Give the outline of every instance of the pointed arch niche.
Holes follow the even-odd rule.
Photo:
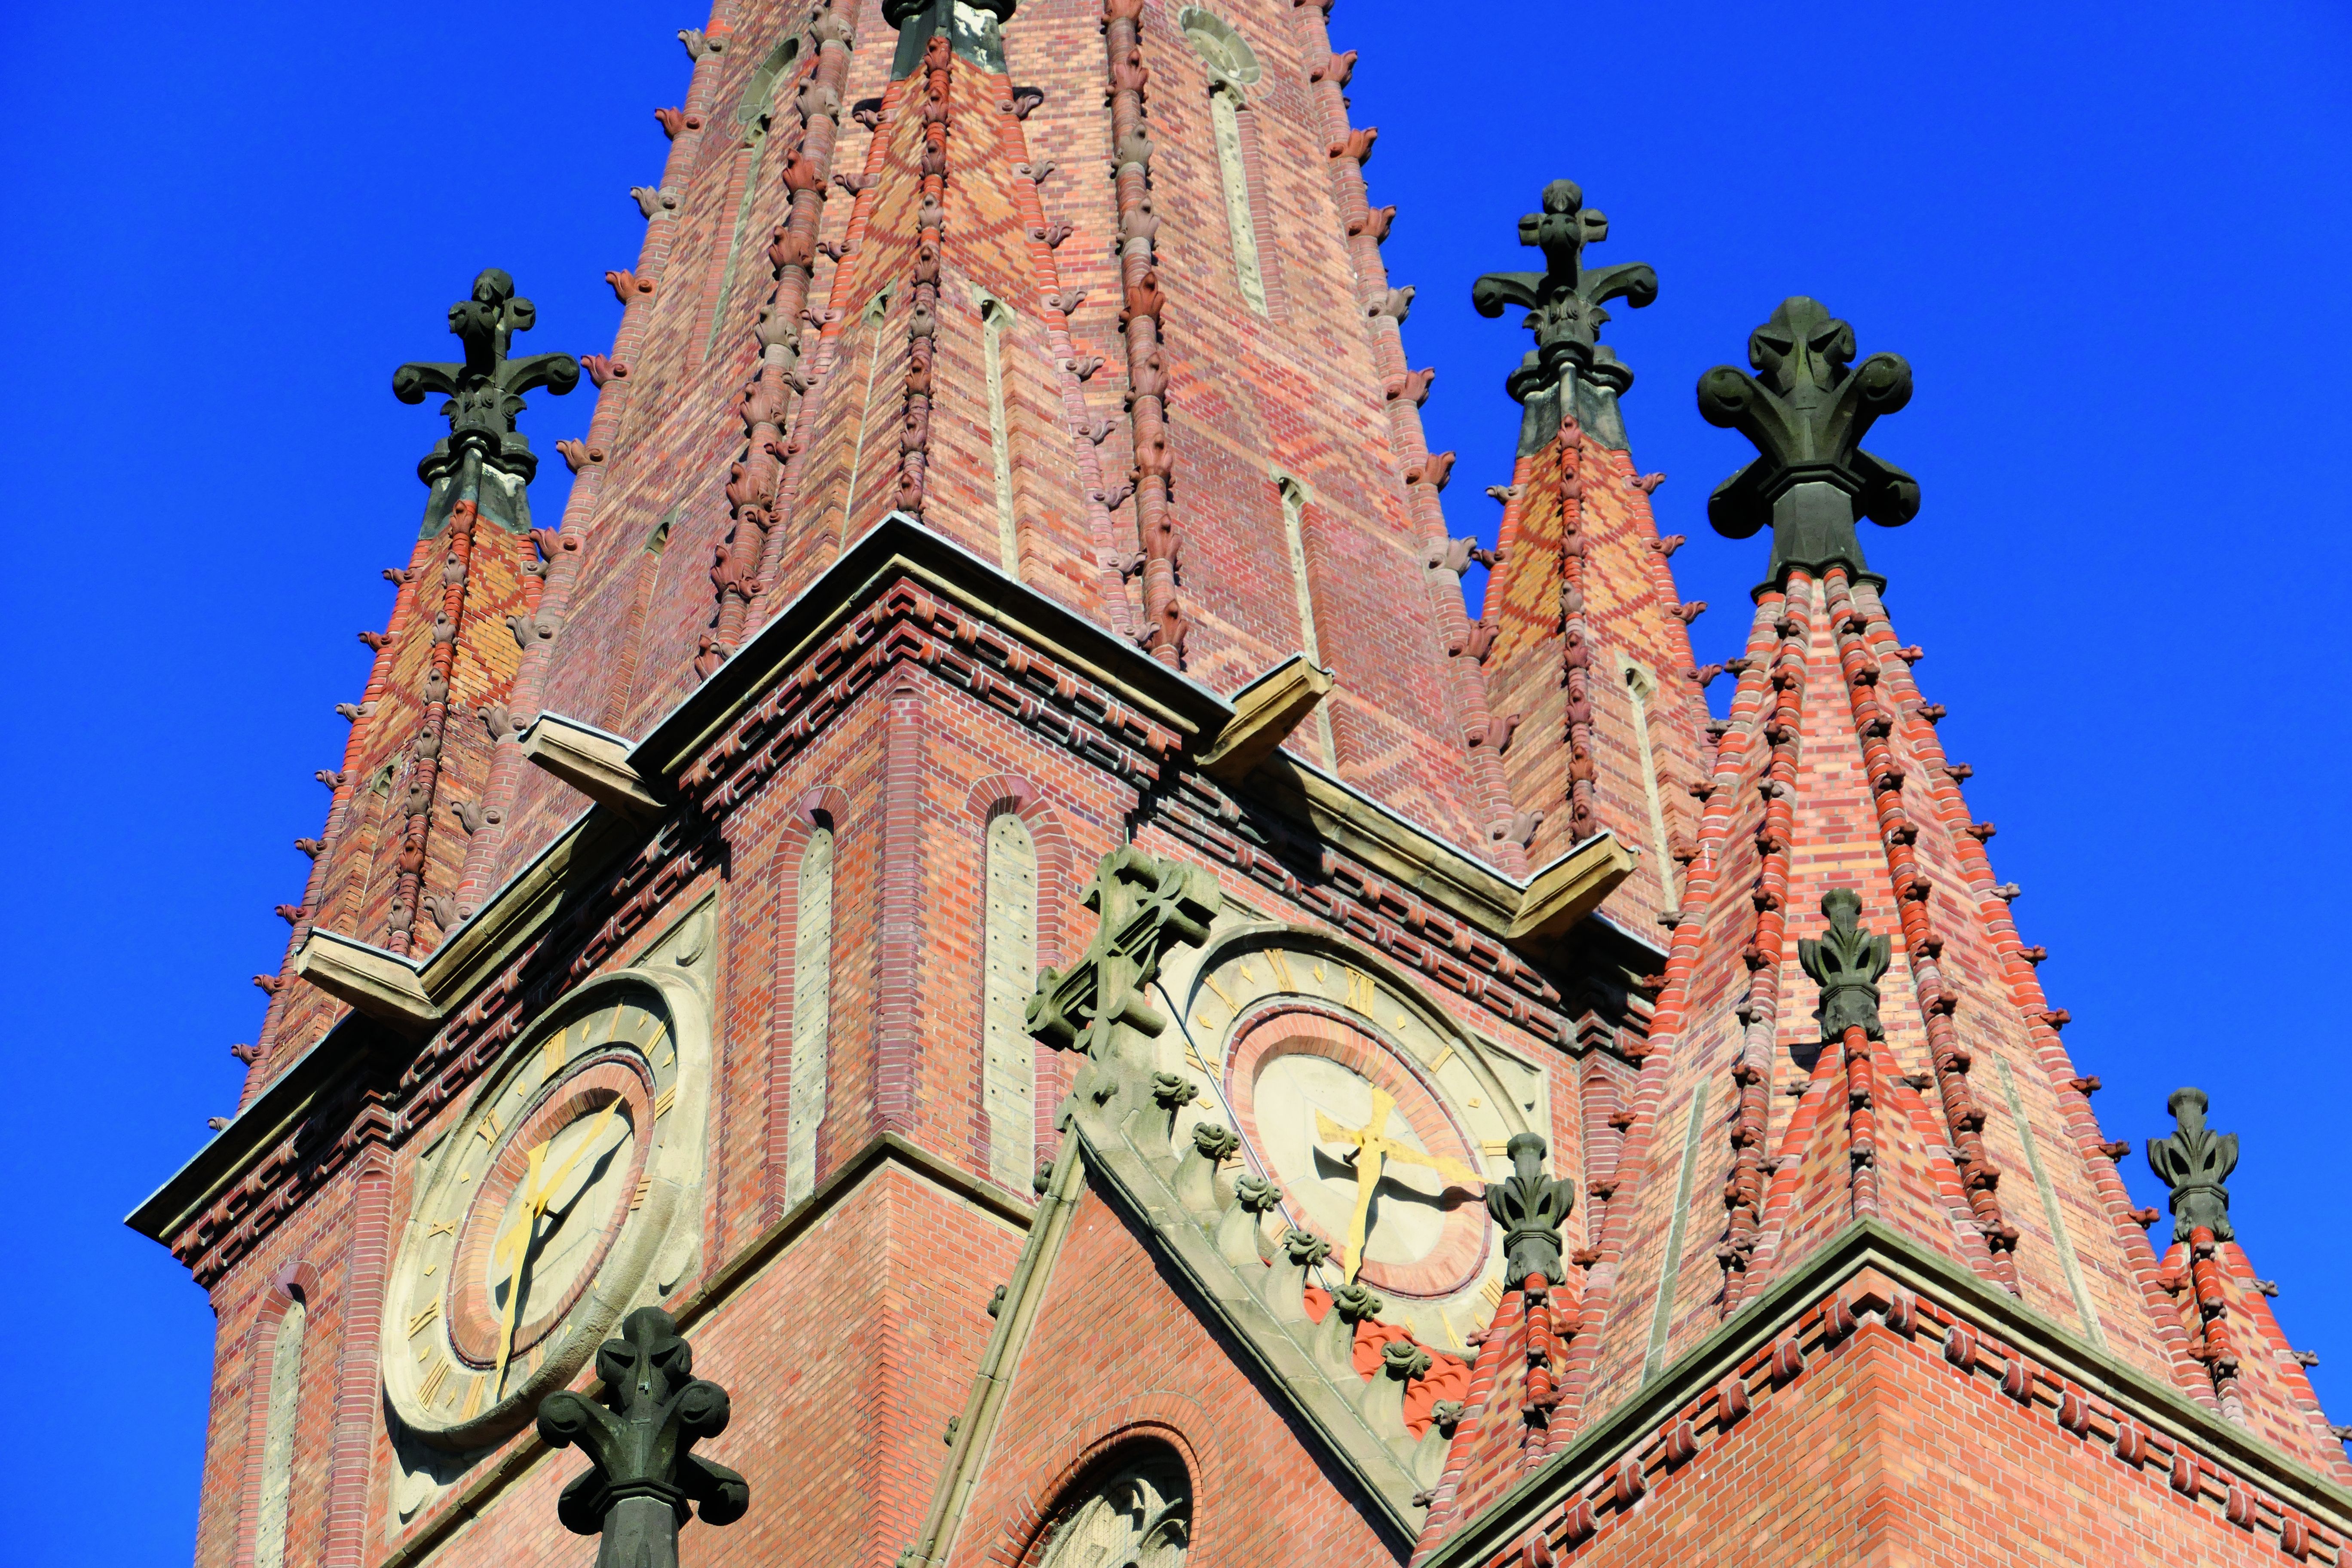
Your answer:
[[[1014,1193],[1028,1195],[1058,1091],[1058,1073],[1025,1028],[1025,1010],[1041,967],[1060,962],[1061,923],[1057,911],[1068,895],[1072,852],[1067,834],[1032,783],[1015,775],[997,774],[979,782],[969,797],[968,809],[981,828],[983,869],[978,908],[981,942],[978,1142],[991,1180]]]
[[[310,1315],[319,1295],[318,1275],[308,1262],[299,1262],[280,1270],[272,1279],[248,1339],[253,1348],[249,1377],[248,1433],[239,1536],[238,1568],[280,1568],[309,1554],[289,1550],[293,1480]]]
[[[1225,201],[1236,286],[1246,307],[1259,316],[1278,319],[1287,313],[1279,283],[1276,239],[1271,229],[1257,125],[1248,92],[1264,72],[1254,49],[1235,28],[1205,7],[1187,5],[1177,13],[1177,26],[1206,68],[1214,148]]]

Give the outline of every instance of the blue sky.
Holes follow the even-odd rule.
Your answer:
[[[1420,289],[1405,338],[1414,363],[1438,366],[1431,441],[1462,453],[1449,507],[1456,529],[1491,531],[1517,420],[1499,386],[1523,335],[1468,309],[1475,273],[1528,265],[1513,227],[1548,178],[1573,176],[1615,226],[1600,258],[1652,262],[1663,294],[1607,333],[1641,378],[1625,404],[1637,460],[1671,477],[1656,497],[1684,594],[1717,606],[1694,629],[1704,658],[1733,654],[1766,544],[1712,536],[1703,498],[1747,448],[1696,418],[1691,387],[1789,292],[1811,293],[1916,368],[1916,397],[1871,444],[1922,481],[1918,521],[1864,539],[1956,757],[1965,758],[2026,939],[2051,948],[2042,975],[2114,1138],[2166,1131],[2166,1092],[2194,1080],[2244,1145],[2233,1213],[2295,1344],[2321,1352],[2324,1398],[2352,1348],[2352,1249],[2341,1245],[2342,1131],[2352,1079],[2343,1012],[2346,736],[2332,708],[2351,617],[2339,391],[2347,335],[2345,149],[2352,146],[2352,25],[2338,5],[1446,5],[1338,0],[1335,42],[1360,50],[1353,117],[1383,132],[1368,178],[1402,212],[1386,251],[1393,279]],[[118,1223],[236,1104],[231,1042],[252,1039],[286,929],[269,911],[302,887],[293,837],[313,832],[367,655],[352,634],[381,626],[423,499],[413,468],[438,422],[388,395],[393,365],[446,353],[442,311],[483,265],[506,267],[540,308],[530,349],[604,350],[618,316],[602,272],[634,264],[641,224],[625,191],[657,176],[666,147],[650,110],[683,97],[689,10],[593,2],[243,6],[238,16],[131,2],[104,16],[25,5],[0,23],[15,269],[0,409],[9,453],[0,647],[21,708],[4,736],[16,891],[2,914],[19,981],[18,1089],[0,1109],[0,1167],[14,1185],[0,1239],[48,1402],[6,1440],[111,1477],[103,1507],[20,1486],[0,1503],[0,1534],[30,1563],[173,1563],[191,1551],[213,1325],[206,1302],[166,1255]],[[542,454],[585,426],[587,395],[537,400],[525,426]],[[551,459],[535,500],[559,516],[565,473]],[[2140,1202],[2161,1195],[2137,1152],[2123,1168]]]

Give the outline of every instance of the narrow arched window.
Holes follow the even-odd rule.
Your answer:
[[[1680,904],[1675,885],[1675,866],[1650,731],[1652,706],[1658,689],[1656,679],[1647,669],[1621,654],[1621,675],[1627,691],[1653,833],[1662,909]]]
[[[1247,307],[1262,317],[1269,314],[1260,219],[1252,198],[1250,176],[1257,161],[1246,89],[1259,79],[1263,68],[1246,41],[1225,21],[1201,7],[1186,7],[1178,16],[1180,30],[1207,67],[1213,132],[1224,197],[1237,287]]]
[[[1191,1519],[1188,1477],[1180,1458],[1162,1445],[1152,1444],[1117,1457],[1078,1485],[1055,1521],[1039,1568],[1181,1568],[1189,1544]]]
[[[983,1102],[988,1124],[989,1170],[992,1179],[1016,1191],[1026,1191],[1035,1164],[1035,1092],[1034,1042],[1025,1027],[1025,1010],[1036,982],[1037,855],[1033,837],[1022,817],[1007,810],[992,818],[987,827],[983,942]]]
[[[813,829],[799,865],[795,923],[790,1079],[785,1158],[785,1200],[788,1205],[808,1196],[814,1187],[818,1132],[826,1109],[833,913],[834,836],[830,826],[820,824]]]
[[[1285,538],[1291,568],[1299,629],[1300,649],[1318,667],[1323,664],[1314,614],[1314,603],[1305,537],[1307,499],[1304,488],[1295,479],[1277,475],[1277,485],[1283,510]],[[1318,704],[1315,716],[1324,765],[1334,773],[1339,769],[1329,702]]]
[[[255,1528],[253,1568],[284,1568],[290,1507],[290,1491],[299,1401],[307,1310],[305,1301],[298,1294],[289,1300],[273,1333],[262,1441],[260,1481]]]

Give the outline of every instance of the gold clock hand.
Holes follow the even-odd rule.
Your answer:
[[[541,1176],[549,1142],[543,1142],[529,1151],[529,1163],[517,1216],[499,1237],[494,1250],[493,1265],[507,1268],[508,1297],[501,1316],[499,1346],[494,1373],[493,1388],[501,1389],[512,1349],[514,1331],[530,1243],[544,1197]]]
[[[1389,1159],[1397,1163],[1429,1169],[1445,1177],[1452,1183],[1483,1186],[1486,1178],[1450,1157],[1428,1154],[1384,1141],[1384,1152]]]
[[[1354,1141],[1357,1146],[1355,1204],[1342,1259],[1343,1275],[1352,1282],[1361,1264],[1368,1228],[1370,1209],[1377,1189],[1390,1142],[1382,1134],[1395,1101],[1386,1092],[1376,1088],[1372,1090],[1370,1114],[1364,1127],[1352,1132],[1341,1129],[1340,1137]]]
[[[588,1194],[593,1184],[592,1178],[598,1166],[625,1145],[628,1137],[625,1128],[621,1141],[606,1145],[591,1164],[576,1173],[578,1180],[568,1196],[558,1202],[554,1194],[561,1182],[551,1180],[542,1197],[541,1209],[543,1214],[552,1215],[556,1226],[560,1226],[576,1206]],[[597,1140],[583,1145],[583,1154],[593,1152]]]

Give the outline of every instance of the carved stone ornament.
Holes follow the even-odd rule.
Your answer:
[[[1572,1212],[1575,1195],[1572,1181],[1547,1177],[1542,1170],[1548,1145],[1538,1134],[1521,1132],[1509,1139],[1507,1152],[1515,1168],[1512,1176],[1486,1186],[1485,1202],[1493,1221],[1506,1231],[1506,1283],[1514,1288],[1522,1285],[1530,1275],[1539,1275],[1553,1284],[1563,1282],[1561,1226]]]
[[[1859,444],[1877,417],[1901,411],[1912,395],[1912,375],[1907,362],[1894,353],[1878,353],[1850,368],[1856,348],[1853,328],[1811,299],[1790,296],[1749,336],[1748,355],[1755,377],[1726,364],[1705,372],[1696,386],[1700,413],[1711,425],[1739,430],[1761,455],[1716,489],[1709,501],[1710,522],[1726,538],[1748,538],[1769,523],[1776,535],[1769,581],[1778,586],[1792,565],[1818,574],[1836,563],[1858,576],[1866,571],[1853,525],[1858,517],[1889,527],[1907,522],[1919,510],[1918,485],[1907,473],[1862,450]]]
[[[419,463],[419,477],[434,489],[425,532],[432,534],[457,500],[478,500],[485,513],[517,532],[529,528],[527,513],[519,519],[499,502],[519,494],[536,471],[538,459],[515,426],[528,392],[543,387],[560,395],[574,389],[582,368],[572,355],[558,353],[509,358],[511,335],[534,326],[536,310],[529,300],[518,297],[509,275],[492,268],[478,275],[470,297],[449,307],[449,331],[461,339],[465,357],[458,363],[409,363],[395,369],[393,393],[403,403],[418,404],[430,393],[446,396],[441,410],[451,430]],[[505,481],[484,486],[484,467]]]
[[[1608,237],[1606,216],[1583,206],[1580,187],[1563,178],[1544,186],[1540,212],[1523,216],[1517,224],[1521,245],[1541,248],[1547,264],[1543,272],[1497,272],[1482,276],[1473,284],[1473,306],[1483,317],[1499,317],[1507,306],[1527,309],[1523,323],[1535,332],[1536,345],[1506,380],[1507,392],[1527,408],[1520,450],[1535,451],[1550,441],[1563,414],[1570,414],[1607,445],[1622,448],[1624,443],[1614,400],[1633,384],[1633,373],[1597,341],[1600,327],[1611,319],[1605,302],[1622,298],[1637,310],[1654,302],[1659,290],[1655,272],[1645,263],[1587,268],[1582,248]]]
[[[882,17],[898,35],[892,64],[893,81],[911,75],[921,63],[925,43],[934,36],[947,37],[955,54],[996,75],[1006,71],[1001,29],[1014,13],[1018,0],[885,0]]]
[[[2217,1134],[2205,1124],[2209,1099],[2201,1089],[2188,1086],[2172,1092],[2167,1104],[2178,1125],[2169,1137],[2149,1140],[2147,1148],[2151,1169],[2169,1190],[2175,1237],[2185,1241],[2200,1227],[2210,1231],[2216,1241],[2232,1240],[2235,1233],[2228,1216],[2229,1194],[2223,1184],[2239,1161],[2237,1134]]]
[[[1084,1496],[1066,1511],[1048,1537],[1041,1568],[1181,1568],[1189,1543],[1190,1500],[1183,1466],[1172,1456],[1154,1453],[1138,1462],[1123,1466],[1086,1489]]]
[[[1541,248],[1547,265],[1543,272],[1495,272],[1479,277],[1473,285],[1473,305],[1483,317],[1497,318],[1507,305],[1528,310],[1523,324],[1534,331],[1537,346],[1507,385],[1519,402],[1571,366],[1615,383],[1620,392],[1632,384],[1632,372],[1596,353],[1598,329],[1611,319],[1605,302],[1623,297],[1637,310],[1654,302],[1659,288],[1654,268],[1643,262],[1587,268],[1581,257],[1585,245],[1606,239],[1609,223],[1602,213],[1583,207],[1581,189],[1570,180],[1551,181],[1542,191],[1540,212],[1523,216],[1517,222],[1520,245]]]
[[[1891,948],[1888,937],[1865,931],[1857,925],[1862,900],[1851,889],[1833,888],[1823,895],[1820,907],[1831,924],[1822,938],[1799,941],[1800,963],[1820,987],[1820,1000],[1815,1012],[1822,1041],[1839,1040],[1848,1027],[1861,1026],[1869,1039],[1883,1038],[1877,982],[1891,963]]]
[[[1029,1032],[1056,1048],[1079,1051],[1089,1058],[1073,1090],[1101,1103],[1118,1091],[1123,1082],[1147,1078],[1156,1069],[1151,1043],[1167,1028],[1167,1019],[1146,1001],[1146,988],[1158,974],[1162,955],[1176,944],[1201,945],[1223,902],[1215,879],[1202,867],[1158,859],[1130,845],[1106,855],[1082,896],[1085,905],[1098,915],[1097,928],[1084,957],[1066,973],[1048,967],[1040,976],[1024,1019]]]
[[[667,1311],[645,1306],[625,1318],[621,1337],[604,1343],[595,1363],[604,1385],[596,1402],[566,1389],[549,1395],[538,1407],[539,1435],[553,1448],[578,1445],[594,1468],[568,1485],[559,1498],[558,1519],[574,1533],[600,1535],[599,1568],[677,1568],[678,1530],[698,1504],[703,1522],[723,1526],[741,1518],[750,1507],[749,1484],[735,1471],[688,1452],[694,1442],[723,1433],[730,1415],[730,1397],[717,1384],[693,1377],[691,1350]]]

